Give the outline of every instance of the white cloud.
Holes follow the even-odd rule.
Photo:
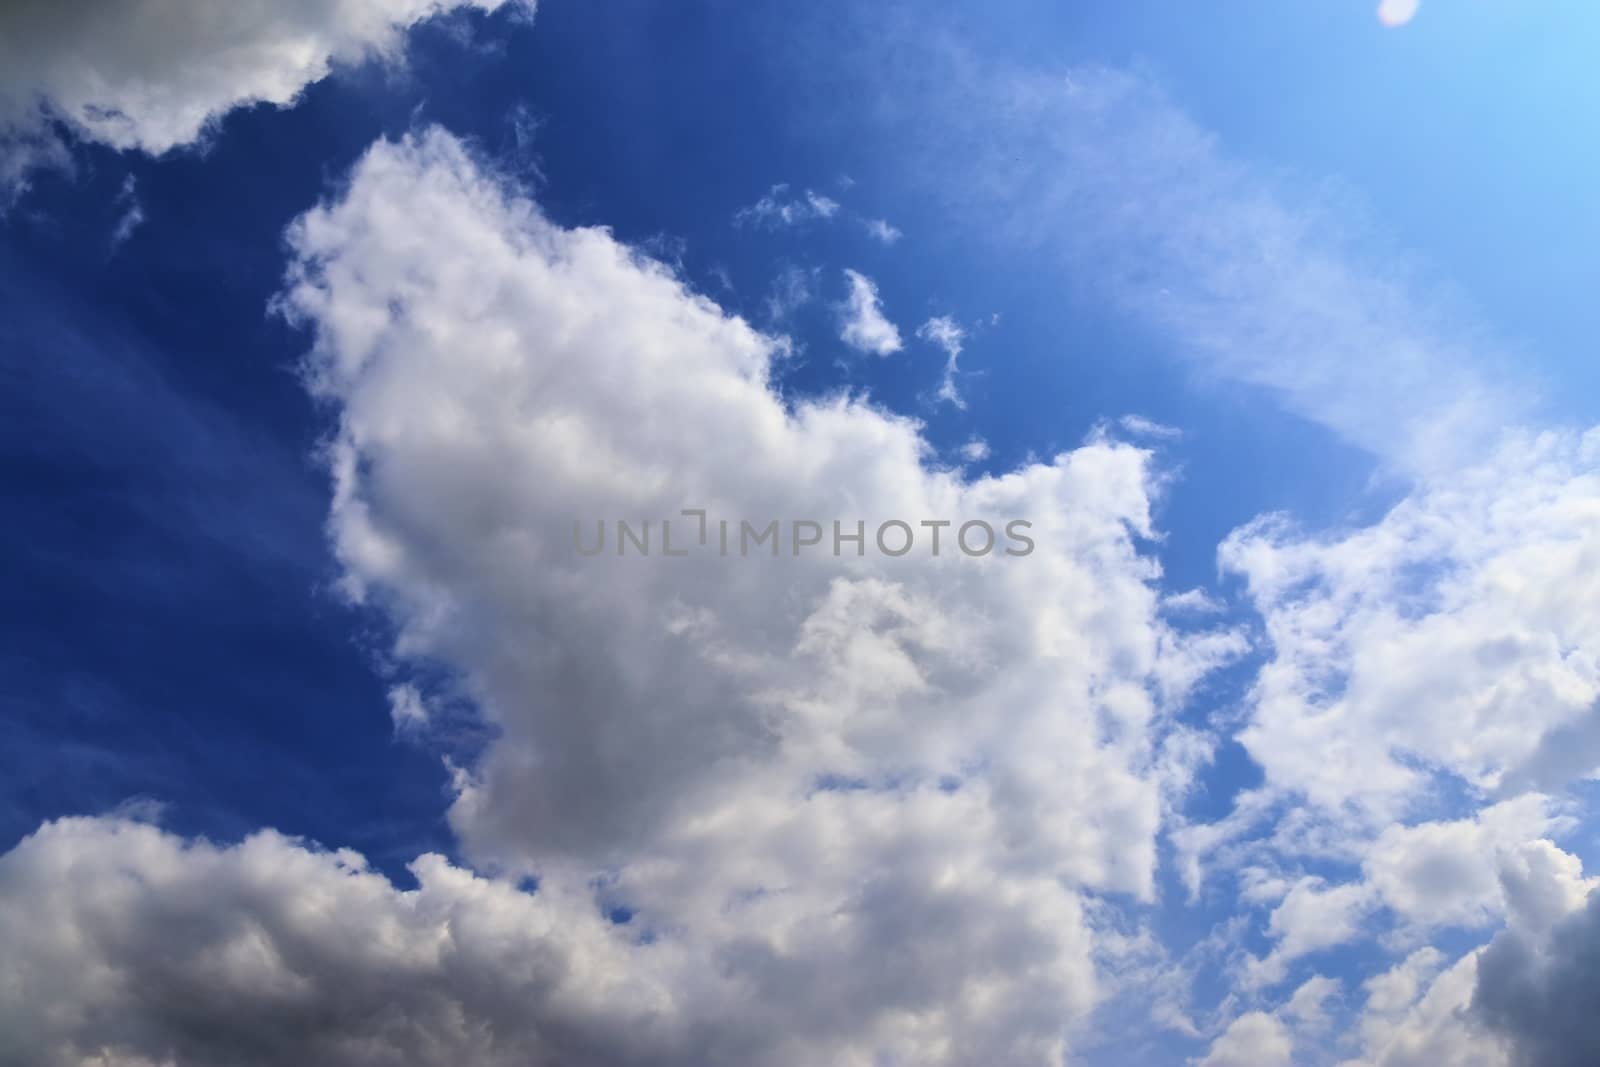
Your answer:
[[[1274,1016],[1261,1012],[1250,1012],[1239,1017],[1213,1042],[1207,1054],[1194,1062],[1197,1067],[1290,1067],[1293,1050],[1293,1041],[1286,1025]]]
[[[987,442],[980,438],[974,437],[963,444],[959,450],[962,458],[971,463],[981,462],[991,456],[991,449]]]
[[[317,333],[310,380],[339,413],[331,533],[348,592],[383,609],[397,626],[396,656],[453,665],[497,733],[483,761],[462,774],[450,820],[476,863],[539,874],[542,884],[629,907],[654,950],[694,961],[661,1017],[715,1043],[677,1052],[705,1063],[1033,1063],[1056,1056],[1067,1029],[1097,1001],[1096,937],[1081,914],[1086,892],[1152,900],[1161,812],[1193,767],[1172,717],[1190,684],[1242,648],[1235,633],[1173,633],[1161,620],[1154,564],[1133,541],[1151,535],[1149,454],[1104,439],[994,479],[938,469],[915,423],[845,398],[784,404],[766,384],[775,345],[600,229],[563,230],[483,174],[449,136],[434,132],[369,152],[338,200],[305,216],[289,234],[296,259],[284,307]],[[749,519],[1030,518],[1039,550],[1025,559],[803,557],[753,560],[580,558],[571,544],[573,517],[675,517],[684,506]]]
[[[956,386],[955,379],[958,369],[958,358],[962,351],[966,334],[962,327],[950,316],[937,316],[927,320],[917,329],[917,336],[936,345],[944,351],[946,360],[943,377],[937,394],[939,399],[947,401],[959,408],[965,409],[965,403]]]
[[[816,217],[825,219],[833,217],[837,213],[839,206],[838,202],[826,196],[807,190],[805,200],[808,207]]]
[[[850,287],[850,294],[839,309],[841,320],[841,340],[859,351],[886,356],[902,349],[902,340],[897,327],[884,316],[877,287],[871,279],[854,270],[847,269],[843,272]]]
[[[1265,957],[1248,959],[1241,977],[1247,988],[1273,985],[1283,980],[1290,963],[1308,954],[1350,941],[1362,928],[1362,922],[1377,905],[1376,895],[1367,885],[1359,883],[1327,887],[1322,878],[1306,876],[1293,883],[1270,915],[1266,931],[1276,940],[1273,948]]]
[[[863,224],[869,235],[886,245],[891,245],[898,241],[903,235],[899,229],[883,219],[864,219]]]
[[[1117,424],[1129,435],[1171,440],[1181,436],[1181,430],[1138,415],[1131,414],[1120,417]]]
[[[66,161],[66,149],[52,125],[60,122],[77,138],[153,154],[196,143],[228,110],[257,103],[290,105],[305,87],[325,77],[335,65],[397,55],[408,26],[455,7],[498,8],[504,0],[339,0],[316,4],[210,3],[199,0],[135,0],[119,3],[48,0],[20,0],[0,6],[0,156],[0,190],[17,191],[34,167]]]
[[[774,229],[793,226],[812,221],[832,219],[837,213],[841,205],[831,198],[808,189],[798,195],[790,195],[788,184],[776,184],[754,204],[741,209],[734,216],[735,224]]]

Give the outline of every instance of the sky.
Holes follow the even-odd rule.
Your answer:
[[[358,0],[270,5],[20,0],[0,17],[0,1065],[88,1065],[1126,1065],[1214,1067],[1574,1067],[1600,1059],[1592,993],[1600,986],[1600,372],[1592,355],[1600,167],[1590,5],[1497,0],[1172,4]],[[654,533],[653,552],[628,552],[619,522]],[[968,552],[965,523],[989,524],[994,550]],[[743,552],[741,521],[778,535]]]

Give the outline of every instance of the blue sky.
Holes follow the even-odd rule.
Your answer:
[[[347,1],[203,18],[154,3],[63,18],[34,3],[0,16],[0,364],[4,369],[0,782],[0,944],[17,980],[0,994],[0,1063],[650,1063],[1581,1064],[1600,1039],[1586,1015],[1593,886],[1600,492],[1593,249],[1599,245],[1590,7],[1430,0],[1392,26],[1362,3],[900,5]],[[826,561],[574,559],[569,521],[666,515],[700,503],[735,518],[1029,517],[1042,529],[1039,559]]]

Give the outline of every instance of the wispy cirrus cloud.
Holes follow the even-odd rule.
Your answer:
[[[1148,77],[1094,66],[1053,73],[987,68],[961,51],[931,51],[929,61],[947,72],[942,84],[966,102],[959,109],[933,103],[942,133],[937,159],[915,155],[906,161],[948,208],[1014,255],[1105,293],[1130,315],[1156,328],[1173,352],[1204,379],[1261,387],[1291,411],[1328,428],[1402,473],[1443,470],[1492,449],[1502,428],[1532,411],[1538,391],[1456,299],[1365,239],[1350,197],[1334,197],[1325,181],[1293,182],[1231,157]],[[907,93],[929,93],[921,82]]]
[[[956,385],[956,375],[958,371],[958,359],[963,349],[966,332],[950,315],[929,318],[917,329],[917,336],[937,346],[944,352],[946,359],[942,378],[937,394],[937,398],[963,410],[966,405]]]
[[[114,251],[128,240],[136,229],[140,227],[144,221],[144,212],[138,196],[136,179],[130,174],[124,181],[116,201],[122,212],[111,236],[110,247]]]
[[[756,202],[737,211],[734,216],[735,225],[747,225],[755,228],[776,229],[795,226],[814,221],[825,221],[833,218],[839,211],[841,206],[837,200],[809,189],[799,193],[791,193],[788,184],[776,184]]]
[[[820,268],[806,268],[791,264],[780,270],[771,283],[765,301],[767,316],[771,322],[781,323],[816,298],[819,285]]]

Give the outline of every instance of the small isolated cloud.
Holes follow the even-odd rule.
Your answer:
[[[111,242],[112,252],[120,247],[144,221],[142,207],[137,197],[136,178],[128,174],[115,201],[116,205],[122,208],[122,214],[113,231]]]
[[[895,243],[903,236],[902,231],[884,219],[864,219],[863,224],[870,236],[887,245]]]
[[[884,316],[877,287],[871,279],[853,269],[846,269],[844,273],[850,286],[850,294],[840,308],[842,325],[840,337],[845,343],[860,351],[886,356],[900,350],[903,346],[898,328]]]
[[[966,334],[962,327],[950,316],[938,316],[929,319],[918,328],[917,336],[942,348],[947,356],[943,379],[937,394],[939,399],[947,401],[959,408],[965,408],[965,403],[955,384],[958,358],[962,350]]]
[[[1131,435],[1161,439],[1173,439],[1181,436],[1181,430],[1138,415],[1130,414],[1119,418],[1118,423],[1122,430]]]
[[[756,203],[739,210],[734,217],[735,225],[748,225],[758,228],[775,229],[793,226],[813,221],[833,219],[841,207],[838,201],[808,189],[803,194],[790,196],[788,184],[776,184]]]
[[[991,449],[987,442],[980,438],[974,436],[961,446],[959,451],[963,458],[969,462],[980,462],[988,458],[991,454]]]
[[[425,730],[431,719],[430,713],[418,689],[412,684],[403,684],[392,688],[387,692],[395,735],[413,734]]]

